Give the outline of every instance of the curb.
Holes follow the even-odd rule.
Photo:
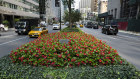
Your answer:
[[[119,30],[119,32],[125,33],[133,35],[140,36],[140,32],[135,32],[129,31]]]
[[[15,30],[15,28],[8,28],[8,30]]]

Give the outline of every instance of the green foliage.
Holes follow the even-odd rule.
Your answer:
[[[17,18],[16,18],[14,19],[15,23],[21,20]]]
[[[72,23],[77,22],[83,19],[82,18],[82,17],[80,12],[76,10],[72,10],[71,13],[71,21]],[[69,13],[70,12],[66,11],[65,12],[64,18],[63,16],[65,22],[68,21],[69,21]]]
[[[70,29],[70,27],[68,27],[64,28],[61,32],[82,32],[78,27]]]
[[[6,20],[5,19],[2,23],[5,25],[8,25],[10,23]]]
[[[72,24],[72,17],[71,19],[72,13],[71,3],[72,5],[74,2],[74,0],[62,0],[65,6],[66,5],[67,5],[69,10],[69,16],[68,14],[69,18],[69,22],[70,28],[72,27],[71,22]]]
[[[140,71],[139,71],[132,65],[126,62],[122,65],[118,65],[102,66],[93,67],[89,66],[82,66],[71,68],[68,67],[62,68],[46,67],[42,66],[34,67],[29,65],[25,65],[13,63],[12,62],[9,56],[5,56],[5,57],[0,58],[0,79],[139,79],[140,77]]]
[[[69,5],[74,3],[74,0],[62,0],[64,5],[67,5],[69,8],[68,4]],[[71,3],[70,4],[70,2],[71,2]]]

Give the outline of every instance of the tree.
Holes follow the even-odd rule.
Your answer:
[[[71,24],[73,25],[74,22],[78,22],[78,21],[82,20],[82,17],[80,12],[76,10],[71,10]],[[65,11],[64,17],[64,21],[70,21],[69,16],[69,12],[67,11]]]
[[[6,26],[4,27],[8,27],[9,25],[9,21],[8,20],[4,20],[2,23]]]
[[[72,23],[71,14],[71,10],[72,12],[71,5],[73,2],[74,4],[74,0],[62,0],[65,6],[66,5],[67,5],[69,10],[69,24],[70,28],[72,28],[71,21]]]

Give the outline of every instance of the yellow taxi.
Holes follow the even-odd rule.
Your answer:
[[[80,24],[80,28],[83,28],[83,26],[84,25]]]
[[[44,27],[36,27],[28,33],[29,37],[39,37],[44,34],[48,33],[48,29],[47,29]]]

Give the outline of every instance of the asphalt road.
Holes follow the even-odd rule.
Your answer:
[[[0,57],[2,57],[11,53],[11,51],[21,46],[22,45],[27,43],[33,40],[38,39],[36,38],[29,38],[28,35],[19,35],[14,32],[16,30],[11,30],[7,32],[0,32],[0,34],[3,36],[0,36]],[[52,30],[52,26],[48,26],[48,33],[52,33],[60,31],[58,30]],[[62,28],[66,27],[67,26],[63,26],[62,24]]]
[[[120,56],[122,57],[134,65],[140,70],[140,36],[137,36],[129,34],[119,32],[118,35],[106,35],[101,33],[101,29],[98,29],[86,28],[85,27],[80,29],[89,34],[90,34],[103,41],[106,41],[107,44],[118,51]]]

